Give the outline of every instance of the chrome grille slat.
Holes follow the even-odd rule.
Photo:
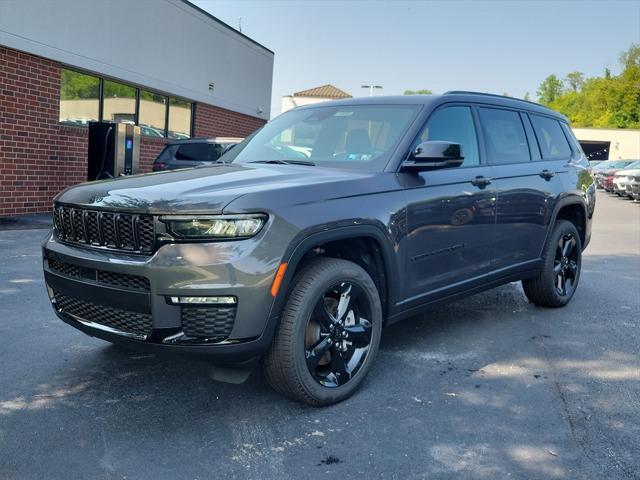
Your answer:
[[[116,235],[115,214],[111,213],[104,212],[102,215],[101,222],[103,233],[103,237],[105,245],[112,248],[117,249],[118,247],[117,239]]]
[[[87,231],[87,243],[94,245],[100,245],[101,243],[100,232],[98,220],[98,212],[87,211],[85,217],[85,223]]]
[[[82,243],[86,243],[86,238],[84,220],[84,211],[77,209],[72,209],[71,216],[74,235],[74,240]]]
[[[53,215],[54,233],[56,238],[60,241],[134,253],[149,254],[153,253],[155,245],[155,223],[153,215],[108,212],[75,207],[59,206],[54,207]]]

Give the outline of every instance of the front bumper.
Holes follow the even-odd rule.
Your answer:
[[[626,186],[627,182],[625,178],[625,180],[617,180],[617,179],[612,182],[613,190],[615,193],[624,194],[626,193]]]
[[[261,235],[252,239],[230,242],[172,244],[161,246],[151,257],[68,245],[58,241],[51,235],[43,243],[43,265],[47,290],[56,314],[67,323],[90,335],[145,351],[194,355],[222,362],[244,361],[262,354],[269,348],[275,323],[271,311],[274,303],[269,291],[278,263],[272,260],[262,251],[264,240]],[[233,296],[238,301],[233,305],[175,305],[170,303],[169,297]]]

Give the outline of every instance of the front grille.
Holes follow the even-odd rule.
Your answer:
[[[97,273],[97,280],[98,282],[120,287],[136,290],[150,291],[150,287],[149,280],[144,277],[120,273],[98,270]]]
[[[152,318],[151,314],[134,312],[100,305],[94,303],[64,295],[58,292],[54,292],[55,306],[62,315],[94,323],[112,328],[123,332],[146,336],[150,334],[152,329]]]
[[[67,263],[49,259],[48,264],[50,269],[67,276],[76,277],[80,277],[80,269],[78,266]]]
[[[236,312],[236,307],[189,307],[181,307],[181,316],[183,333],[190,337],[200,337],[222,341],[230,335],[234,323]]]
[[[64,242],[102,247],[115,250],[128,251],[134,253],[149,254],[153,253],[155,242],[155,227],[153,215],[108,212],[63,206],[56,206],[53,211],[54,227],[54,232],[57,239]]]
[[[99,282],[100,283],[121,288],[143,291],[150,291],[150,283],[148,279],[140,276],[94,269],[84,268],[82,272],[79,266],[57,260],[49,259],[48,264],[49,268],[54,271],[63,275],[78,278],[82,278]]]

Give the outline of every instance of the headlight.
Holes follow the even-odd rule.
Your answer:
[[[227,215],[205,216],[167,216],[160,218],[167,226],[168,233],[177,238],[194,239],[240,239],[252,237],[260,231],[266,221],[267,216],[262,214],[250,214],[246,215]]]

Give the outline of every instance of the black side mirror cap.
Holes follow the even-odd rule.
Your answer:
[[[433,169],[458,167],[462,165],[464,161],[461,145],[457,143],[444,141],[428,141],[419,144],[408,159],[403,162],[401,168],[405,170],[417,171]]]

